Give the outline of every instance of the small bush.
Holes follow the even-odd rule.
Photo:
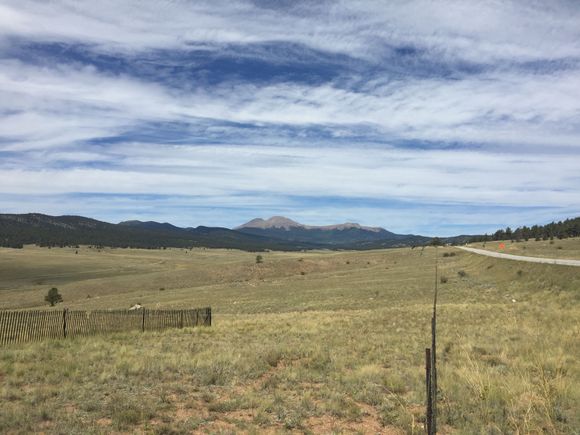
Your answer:
[[[147,421],[154,417],[155,415],[154,407],[147,401],[140,401],[120,395],[114,395],[111,399],[106,408],[109,413],[116,428],[125,430],[142,422]]]
[[[523,276],[523,272],[521,269],[517,271],[517,273],[518,277],[522,277]]]
[[[240,408],[240,402],[235,399],[233,400],[229,400],[214,402],[209,404],[208,409],[211,412],[225,413],[234,411]]]
[[[444,284],[448,282],[448,278],[445,276],[441,276],[440,279],[440,283]]]
[[[306,272],[302,271],[299,273],[304,276],[305,274],[306,276]]]
[[[47,422],[52,420],[51,416],[50,415],[46,409],[43,409],[40,413],[40,417],[41,421],[43,421]]]
[[[453,257],[457,254],[454,252],[445,252],[443,255],[443,257]]]
[[[263,262],[263,257],[261,255],[257,255],[256,258],[256,264],[264,263]]]
[[[461,270],[457,272],[459,277],[463,278],[467,276],[467,272],[463,271],[465,270]]]

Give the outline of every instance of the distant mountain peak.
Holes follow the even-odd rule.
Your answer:
[[[326,231],[356,229],[375,232],[381,232],[386,231],[382,228],[378,227],[370,227],[362,226],[357,223],[347,222],[342,224],[338,224],[322,226],[305,225],[283,216],[274,216],[268,219],[256,218],[246,223],[235,228],[235,230],[246,229],[250,228],[266,230],[269,229],[283,229],[288,230],[296,228],[307,230],[319,230]]]
[[[387,231],[380,227],[373,227],[363,226],[357,223],[347,222],[342,224],[329,225],[325,226],[306,226],[305,228],[309,229],[332,230],[340,230],[357,229],[366,231],[377,232]]]
[[[256,218],[240,226],[235,228],[236,229],[248,228],[269,229],[273,228],[286,229],[288,230],[292,228],[304,228],[305,226],[290,219],[282,216],[274,216],[266,220],[260,218]]]

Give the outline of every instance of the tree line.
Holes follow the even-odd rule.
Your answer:
[[[470,240],[473,242],[479,242],[505,240],[511,240],[518,241],[522,240],[527,241],[531,239],[538,241],[543,240],[553,240],[554,238],[561,239],[572,237],[580,237],[580,217],[568,219],[563,221],[553,222],[542,226],[536,225],[529,227],[525,226],[519,227],[513,230],[509,227],[501,229],[490,235],[486,234],[481,236],[475,236]]]

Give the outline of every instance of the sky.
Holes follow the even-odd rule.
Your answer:
[[[540,224],[580,215],[580,1],[428,0],[380,1],[165,1],[66,1],[0,0],[0,213],[76,214],[113,222],[132,219],[166,221],[181,226],[236,226],[253,218],[283,215],[312,226],[354,221],[396,232],[443,236],[492,232],[501,227]]]

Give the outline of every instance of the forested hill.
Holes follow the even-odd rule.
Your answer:
[[[134,221],[117,224],[113,224],[79,216],[60,216],[56,217],[35,213],[31,214],[0,214],[0,246],[19,248],[26,244],[35,244],[41,246],[66,246],[87,245],[117,247],[148,248],[178,247],[185,248],[197,247],[241,249],[251,251],[262,251],[268,249],[285,250],[289,251],[314,248],[306,243],[288,243],[254,235],[245,234],[225,228],[200,227],[194,228],[181,228],[168,224]]]
[[[554,222],[544,225],[536,225],[529,227],[525,226],[519,227],[513,230],[509,227],[497,231],[491,235],[476,236],[472,238],[473,242],[493,240],[527,240],[531,239],[540,240],[544,240],[556,238],[580,237],[580,216],[562,221]]]

